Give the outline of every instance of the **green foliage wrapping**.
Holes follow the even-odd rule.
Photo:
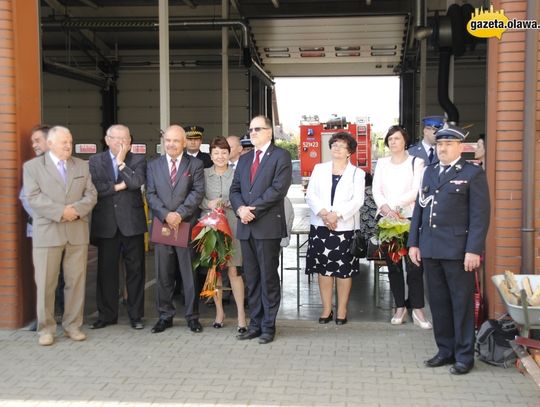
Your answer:
[[[219,267],[224,266],[230,259],[233,253],[232,242],[232,238],[225,234],[206,225],[193,240],[193,242],[195,253],[192,264],[193,268],[202,267],[209,268],[215,265]]]

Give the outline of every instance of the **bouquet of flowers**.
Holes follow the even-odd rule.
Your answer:
[[[209,298],[214,296],[218,290],[217,281],[219,273],[219,269],[227,264],[232,255],[232,233],[226,218],[225,213],[222,207],[217,207],[208,214],[202,217],[192,230],[192,241],[194,245],[195,253],[193,264],[194,269],[200,266],[208,268],[207,276],[202,290],[200,296]]]
[[[410,227],[410,221],[406,218],[393,218],[383,217],[378,221],[377,228],[377,233],[379,242],[379,254],[381,258],[387,252],[392,262],[397,263],[399,262],[401,258],[407,254],[406,244]]]

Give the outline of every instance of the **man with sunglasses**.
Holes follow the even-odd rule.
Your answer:
[[[273,342],[275,335],[275,323],[281,298],[280,282],[278,270],[281,239],[287,235],[284,200],[292,180],[292,164],[289,152],[272,144],[272,125],[270,119],[264,116],[256,116],[250,123],[249,133],[254,150],[240,157],[230,191],[230,201],[238,218],[237,237],[240,240],[243,258],[243,268],[246,278],[250,316],[248,331],[237,336],[239,340],[258,338],[261,345]]]
[[[439,161],[437,156],[435,134],[437,130],[443,127],[444,123],[444,116],[429,116],[422,119],[423,125],[423,139],[417,143],[409,147],[408,151],[409,155],[419,157],[423,159],[426,165],[434,164]]]

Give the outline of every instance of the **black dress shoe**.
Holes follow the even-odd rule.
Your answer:
[[[113,325],[117,323],[116,321],[114,322],[107,322],[99,319],[89,326],[90,329],[100,329],[110,325]]]
[[[318,321],[319,324],[326,324],[332,321],[333,319],[333,311],[331,311],[329,315],[326,317],[320,317]]]
[[[240,334],[246,333],[248,329],[246,328],[248,327],[242,327],[238,326],[237,328],[237,332]]]
[[[256,338],[260,336],[261,336],[261,331],[257,330],[249,330],[248,328],[247,332],[242,333],[238,335],[237,334],[237,339],[240,340],[244,340]]]
[[[424,365],[428,367],[438,367],[450,364],[453,364],[456,360],[452,357],[443,357],[439,355],[435,355],[434,357],[428,360],[424,361]]]
[[[159,319],[158,321],[151,330],[152,333],[158,333],[162,332],[168,328],[172,327],[173,323],[172,319]]]
[[[198,319],[193,319],[188,322],[188,325],[192,333],[193,332],[198,333],[202,332],[203,328]]]
[[[131,326],[133,329],[140,330],[144,328],[144,325],[141,320],[132,320],[131,322]]]
[[[337,317],[335,321],[336,325],[343,325],[347,324],[348,321],[347,318],[342,318],[344,319],[338,318]]]
[[[473,363],[469,364],[466,364],[461,362],[457,362],[452,366],[450,367],[449,371],[451,374],[458,375],[468,374],[473,367]]]
[[[258,340],[258,343],[261,344],[266,344],[270,343],[274,340],[274,336],[270,334],[261,334]]]

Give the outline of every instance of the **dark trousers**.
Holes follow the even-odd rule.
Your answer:
[[[118,318],[119,296],[119,261],[122,255],[125,264],[128,313],[130,320],[134,321],[139,320],[144,316],[145,263],[144,258],[144,235],[124,236],[118,231],[114,238],[100,238],[96,240],[98,251],[97,290],[97,305],[100,319],[107,322],[116,322]]]
[[[393,263],[387,254],[385,260],[389,271],[388,275],[391,289],[395,303],[397,308],[407,306],[414,309],[419,309],[425,307],[424,294],[423,269],[417,266],[410,260],[408,256],[405,256],[407,277],[406,280],[408,288],[408,300],[405,299],[405,283],[403,267],[401,258],[398,263]]]
[[[456,361],[468,364],[474,363],[474,304],[473,300],[474,290],[474,272],[465,272],[462,260],[442,260],[423,258],[423,263],[426,274],[430,301],[430,305],[433,318],[433,329],[435,340],[439,350],[439,355],[443,357],[455,357]]]
[[[185,305],[185,317],[187,321],[198,318],[198,302],[196,298],[197,277],[192,267],[190,249],[159,244],[155,244],[155,264],[157,295],[157,307],[160,319],[169,319],[175,317],[176,311],[173,302],[173,298],[175,286],[175,263],[177,263],[181,276],[183,286]]]
[[[248,289],[248,300],[250,315],[250,320],[249,329],[272,335],[275,335],[275,323],[281,299],[280,277],[278,272],[280,244],[281,239],[257,239],[251,238],[247,240],[240,240],[243,259],[243,268],[246,280],[246,284]]]

